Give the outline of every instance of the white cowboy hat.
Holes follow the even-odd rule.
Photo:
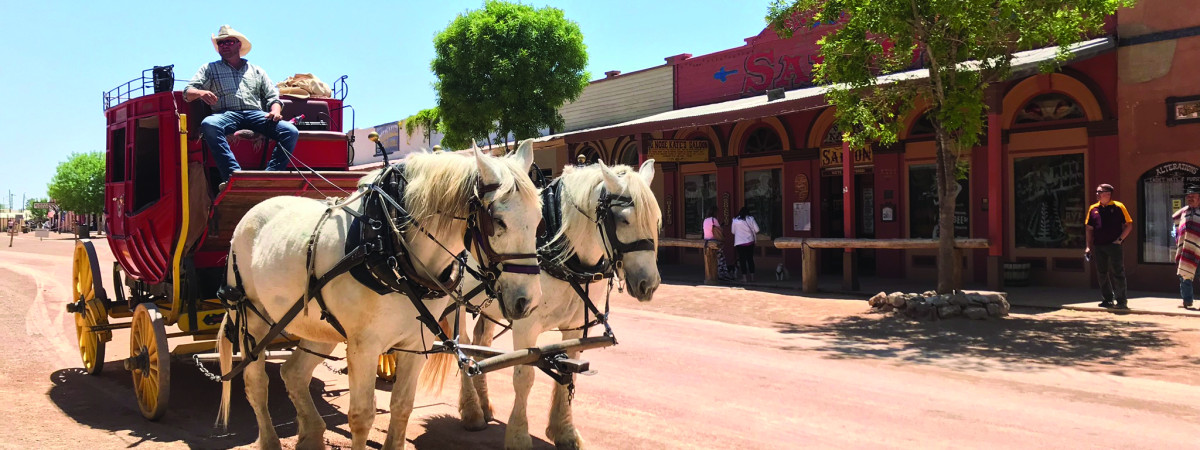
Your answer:
[[[228,25],[224,25],[219,28],[218,34],[212,36],[212,42],[215,50],[218,48],[217,41],[232,37],[237,39],[241,42],[240,55],[243,57],[247,55],[251,49],[251,44],[247,37],[239,32],[233,29]]]

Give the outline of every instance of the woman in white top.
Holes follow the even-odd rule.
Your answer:
[[[759,228],[754,218],[750,213],[747,207],[742,207],[730,226],[734,236],[735,249],[738,257],[737,263],[742,276],[742,281],[753,282],[755,268],[753,257],[754,245]]]
[[[722,247],[724,243],[724,233],[721,225],[716,216],[716,207],[709,207],[707,216],[702,225],[703,233],[705,241],[716,241],[718,246],[714,249],[705,249],[706,252],[711,251],[715,253],[717,269],[717,278],[721,280],[732,280],[733,278],[729,268],[723,255]]]

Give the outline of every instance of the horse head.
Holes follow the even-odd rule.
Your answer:
[[[607,259],[624,279],[630,294],[641,301],[650,301],[661,280],[657,265],[657,247],[658,233],[661,226],[661,212],[650,185],[654,175],[654,160],[647,160],[638,171],[622,164],[611,168],[603,163],[582,168],[568,167],[563,173],[564,193],[560,206],[564,224],[561,234],[567,238],[555,241],[567,246],[559,254],[564,261],[574,254],[585,264],[596,266]]]
[[[541,296],[541,287],[538,280],[537,239],[541,222],[541,199],[527,174],[533,162],[532,140],[526,140],[510,155],[503,157],[493,157],[482,153],[477,147],[474,151],[479,175],[476,197],[469,215],[467,236],[474,258],[481,263],[486,283],[492,283],[492,288],[501,305],[505,317],[514,320],[527,317]]]

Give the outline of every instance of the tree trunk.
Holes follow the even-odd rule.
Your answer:
[[[949,293],[956,288],[954,284],[957,265],[962,263],[954,258],[955,221],[956,197],[958,193],[958,187],[956,178],[957,158],[957,141],[938,125],[937,130],[937,163],[936,175],[939,210],[938,224],[939,232],[937,293]]]

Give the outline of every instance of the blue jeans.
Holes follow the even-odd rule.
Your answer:
[[[1179,276],[1180,282],[1180,291],[1183,302],[1185,306],[1191,306],[1194,298],[1193,283],[1194,279],[1185,279],[1181,276]]]
[[[203,119],[199,129],[213,156],[222,182],[227,181],[233,172],[241,169],[226,139],[226,135],[231,134],[240,129],[248,129],[264,135],[277,142],[270,161],[265,170],[285,170],[298,138],[298,130],[292,123],[284,121],[275,122],[267,119],[264,111],[250,110],[252,111],[230,111],[213,114]]]

